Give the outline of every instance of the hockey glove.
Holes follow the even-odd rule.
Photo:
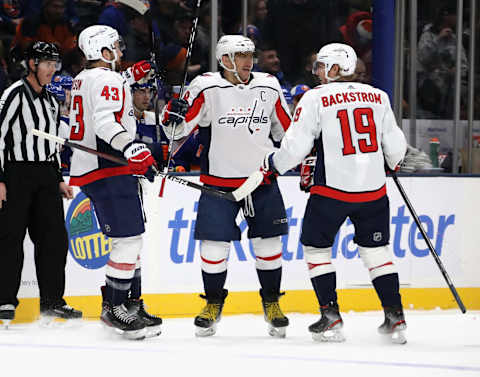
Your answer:
[[[126,146],[123,153],[128,162],[132,174],[139,175],[145,175],[149,169],[153,166],[156,168],[156,163],[150,151],[145,144],[141,143],[133,142]]]
[[[181,124],[185,118],[185,116],[188,111],[188,104],[187,100],[174,98],[168,102],[163,111],[162,120],[162,124],[167,127],[173,125],[174,123],[177,125]]]
[[[138,82],[139,81],[150,74],[150,70],[152,69],[152,65],[148,62],[145,60],[140,60],[140,61],[135,63],[135,64],[128,68],[127,67],[127,72],[129,72],[132,77],[134,82]]]
[[[300,190],[305,192],[309,192],[311,187],[313,184],[314,171],[316,162],[316,156],[309,156],[302,161],[300,173]]]
[[[271,184],[272,180],[276,178],[279,174],[277,170],[276,170],[274,166],[273,159],[274,152],[271,153],[266,155],[263,162],[262,166],[260,168],[261,173],[262,171],[263,177],[263,183],[266,184]]]

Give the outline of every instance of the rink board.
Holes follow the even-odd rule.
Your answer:
[[[148,220],[142,255],[142,281],[144,296],[152,311],[165,316],[190,316],[197,313],[203,302],[197,295],[202,289],[199,261],[199,244],[193,237],[199,192],[168,181],[163,199],[158,197],[159,180],[152,184],[146,184],[145,208]],[[445,267],[468,309],[480,309],[480,260],[476,233],[480,229],[479,206],[480,178],[470,177],[402,177],[401,181]],[[391,223],[391,253],[399,272],[404,305],[409,308],[424,309],[457,307],[439,270],[393,182],[389,178],[387,188],[390,199]],[[69,254],[67,263],[66,296],[68,302],[83,310],[88,317],[98,317],[100,306],[99,288],[104,282],[104,267],[108,259],[110,241],[101,234],[90,201],[77,191],[75,199],[65,203],[66,222],[69,233]],[[282,290],[288,291],[281,303],[287,312],[314,312],[318,310],[303,257],[303,249],[299,241],[303,214],[308,196],[298,190],[298,177],[281,177],[279,181],[289,218],[289,235],[283,237],[283,270]],[[369,281],[368,273],[358,255],[357,247],[353,242],[353,225],[347,220],[338,233],[332,252],[333,262],[336,266],[341,310],[378,310],[380,306]],[[232,244],[229,260],[229,269],[226,287],[230,291],[224,314],[245,313],[256,313],[261,311],[254,257],[246,233],[246,222],[240,214],[238,220],[243,240]],[[33,248],[28,238],[25,242],[25,260],[19,296],[21,303],[17,311],[17,320],[32,320],[38,313],[38,290],[33,261]],[[190,176],[184,178],[197,182],[199,177]]]

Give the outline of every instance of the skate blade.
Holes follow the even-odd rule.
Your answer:
[[[269,325],[268,330],[268,334],[273,337],[280,338],[285,338],[286,336],[286,327],[275,327],[271,325]]]
[[[147,335],[147,331],[146,328],[143,328],[143,329],[128,331],[124,331],[123,330],[122,335],[125,339],[132,340],[141,340],[145,339]]]
[[[146,338],[152,338],[160,335],[162,331],[161,330],[161,326],[159,325],[157,326],[151,326],[146,328]]]
[[[312,337],[314,341],[321,342],[344,342],[346,339],[341,330],[339,329],[331,329],[321,333],[313,333],[312,331]]]
[[[40,317],[37,323],[39,327],[44,328],[60,328],[64,329],[71,328],[75,328],[79,327],[83,324],[83,320],[80,318],[66,319],[58,317],[52,316],[40,316]]]
[[[391,335],[391,342],[394,344],[402,344],[402,345],[407,343],[407,341],[404,330],[397,330],[399,331],[394,331]]]
[[[115,335],[115,336],[119,336],[124,338],[128,340],[144,340],[147,336],[147,329],[145,328],[137,330],[129,331],[125,331],[111,326],[107,323],[101,321],[101,323],[104,329],[108,332]]]
[[[196,326],[195,336],[198,337],[208,337],[214,335],[216,332],[216,324],[215,324],[208,328],[205,328]]]

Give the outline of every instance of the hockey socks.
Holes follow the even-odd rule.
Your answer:
[[[131,281],[130,293],[129,298],[134,299],[139,299],[141,296],[141,268],[137,268],[135,271],[134,276]]]
[[[260,284],[263,291],[266,295],[274,294],[278,295],[280,290],[280,286],[282,273],[282,267],[272,270],[264,270],[256,269]]]
[[[375,278],[372,282],[383,307],[402,307],[401,301],[401,297],[399,291],[399,279],[397,273],[393,273],[391,274],[383,275]]]
[[[311,278],[311,281],[320,306],[325,306],[332,302],[335,303],[337,302],[336,284],[336,272],[329,272],[331,273],[324,274]]]
[[[220,273],[208,273],[202,270],[202,277],[204,285],[205,294],[208,299],[218,299],[222,297],[223,293],[223,288],[225,284],[227,274],[227,270]]]
[[[107,301],[113,306],[118,306],[125,302],[128,296],[128,293],[131,288],[132,279],[123,279],[106,276],[105,299]]]

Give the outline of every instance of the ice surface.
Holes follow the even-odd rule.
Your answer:
[[[306,314],[288,314],[291,322],[285,339],[272,338],[267,335],[267,326],[261,315],[225,316],[219,324],[216,335],[208,338],[195,338],[192,318],[164,318],[163,334],[158,337],[140,341],[127,341],[105,330],[98,321],[85,321],[79,324],[54,328],[40,328],[37,323],[13,325],[11,329],[0,331],[0,376],[140,376],[247,376],[330,376],[337,377],[386,376],[450,376],[480,376],[480,312],[469,312],[463,315],[457,310],[441,311],[406,311],[408,344],[402,346],[391,344],[378,334],[376,329],[383,319],[383,312],[343,313],[346,343],[314,343],[306,327],[318,319],[318,315]]]

